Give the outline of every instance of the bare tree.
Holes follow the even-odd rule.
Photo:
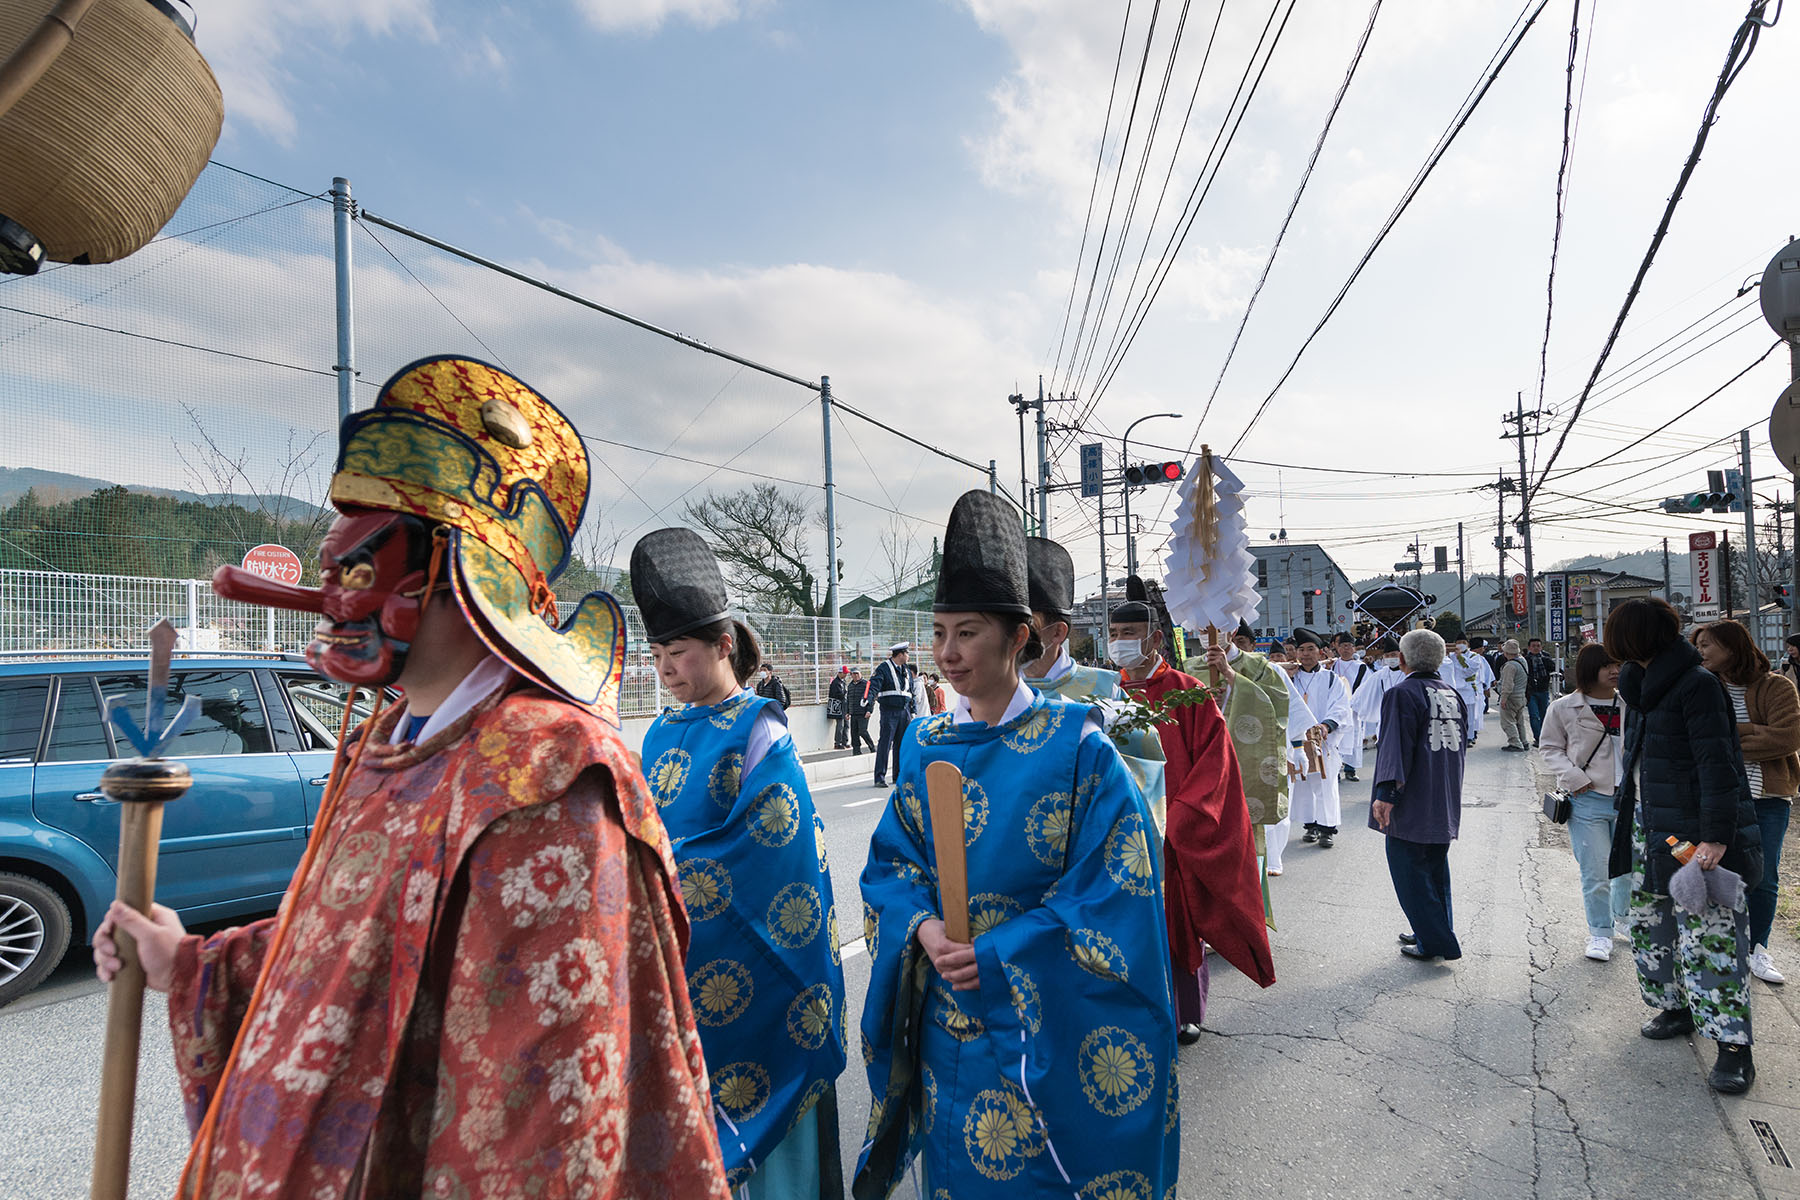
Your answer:
[[[918,582],[924,570],[929,567],[930,551],[919,545],[915,535],[895,516],[888,519],[887,527],[878,534],[879,551],[884,568],[879,583],[889,597],[894,596]]]
[[[704,498],[683,505],[686,519],[706,535],[732,588],[751,606],[771,612],[817,615],[816,578],[809,561],[809,540],[816,518],[808,503],[770,483],[757,483],[733,492],[709,492]]]
[[[178,441],[174,447],[195,491],[219,499],[219,516],[247,547],[260,539],[261,531],[244,527],[231,511],[235,508],[265,517],[273,527],[278,542],[295,551],[308,571],[334,513],[320,493],[318,465],[330,444],[327,431],[306,432],[289,428],[283,453],[263,480],[253,479],[247,469],[249,448],[241,448],[233,455],[224,449],[194,408],[183,403],[183,408],[198,438],[185,447]]]

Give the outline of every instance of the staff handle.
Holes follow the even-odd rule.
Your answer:
[[[89,1200],[125,1200],[128,1191],[145,979],[135,938],[119,927],[113,933],[122,965],[110,983],[94,1154]],[[153,903],[164,802],[184,793],[192,779],[181,763],[158,759],[121,762],[108,769],[100,784],[109,797],[120,802],[120,838],[116,898],[148,916]]]
[[[963,944],[972,943],[969,916],[962,773],[953,763],[933,762],[926,766],[926,781],[937,870],[937,881],[946,936],[952,941]]]
[[[1209,650],[1217,647],[1219,631],[1215,625],[1209,624],[1206,628],[1206,632]],[[1219,671],[1210,665],[1208,669],[1210,685],[1216,692],[1220,683]]]

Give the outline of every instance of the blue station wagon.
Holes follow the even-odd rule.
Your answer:
[[[170,712],[189,696],[199,699],[199,714],[164,754],[189,766],[193,787],[164,809],[156,897],[190,924],[268,912],[276,907],[302,855],[332,763],[346,688],[320,676],[295,655],[177,654],[171,666]],[[90,941],[115,891],[120,806],[99,792],[99,778],[111,761],[134,753],[102,718],[106,697],[127,696],[134,716],[142,714],[148,659],[113,652],[0,657],[0,1006],[36,986],[60,961],[75,933]]]

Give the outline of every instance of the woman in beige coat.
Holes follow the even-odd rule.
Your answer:
[[[1754,644],[1747,629],[1736,621],[1721,621],[1700,627],[1691,635],[1705,668],[1723,680],[1736,710],[1739,739],[1763,838],[1764,869],[1762,880],[1747,897],[1752,948],[1750,972],[1771,985],[1785,983],[1785,977],[1772,961],[1767,947],[1778,899],[1778,870],[1792,800],[1800,789],[1800,697],[1792,680],[1773,671],[1766,655]]]
[[[1540,749],[1558,784],[1571,795],[1570,843],[1579,868],[1589,933],[1586,957],[1596,961],[1609,961],[1613,939],[1629,940],[1627,925],[1632,885],[1630,874],[1610,879],[1609,860],[1614,839],[1623,709],[1615,688],[1620,666],[1599,643],[1583,646],[1575,661],[1574,690],[1552,702],[1547,710],[1540,734]]]

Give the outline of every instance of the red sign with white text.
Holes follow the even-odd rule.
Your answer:
[[[1717,534],[1713,530],[1689,535],[1692,603],[1692,615],[1696,620],[1716,617],[1720,611],[1718,572]]]
[[[298,586],[302,577],[302,565],[298,556],[286,547],[276,544],[263,544],[253,548],[246,553],[242,562],[242,568],[255,574],[280,582]]]
[[[1526,579],[1522,573],[1516,573],[1512,578],[1512,610],[1517,615],[1525,615],[1527,603],[1526,596]]]

